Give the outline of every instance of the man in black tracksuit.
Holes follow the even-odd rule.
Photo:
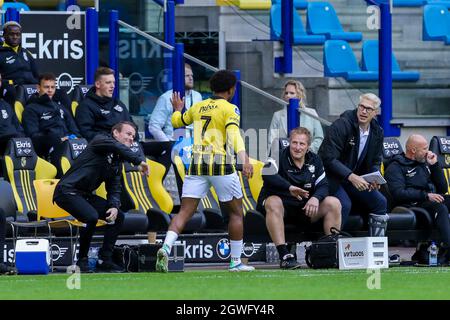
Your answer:
[[[382,159],[383,131],[375,118],[379,110],[380,100],[376,95],[369,93],[361,96],[357,109],[346,111],[331,125],[318,153],[322,160],[330,183],[330,194],[334,195],[341,201],[342,209],[342,224],[344,228],[352,206],[363,213],[378,215],[384,219],[387,209],[387,202],[385,197],[378,191],[379,185],[367,183],[360,175],[379,171]]]
[[[101,134],[97,135],[75,161],[71,167],[61,179],[56,187],[53,200],[58,205],[80,221],[86,224],[80,236],[80,248],[77,264],[82,272],[90,272],[88,261],[88,252],[98,219],[106,219],[109,223],[106,227],[103,245],[100,251],[97,266],[97,271],[112,272],[119,271],[123,269],[112,262],[113,247],[122,227],[124,216],[120,210],[121,178],[122,165],[125,160],[139,166],[139,170],[144,174],[148,174],[148,167],[143,156],[139,153],[133,152],[130,147],[135,137],[136,131],[134,124],[129,122],[121,122],[112,127],[112,136]],[[107,200],[93,194],[93,193],[104,181],[107,193]]]
[[[23,125],[27,136],[31,137],[36,152],[40,157],[47,158],[50,152],[54,152],[53,155],[56,155],[63,142],[71,138],[80,137],[80,134],[72,117],[67,110],[61,103],[53,100],[56,89],[56,79],[54,75],[50,73],[46,73],[39,76],[38,93],[31,97],[23,113]]]
[[[22,30],[21,25],[14,21],[10,21],[3,25],[4,38],[4,42],[0,47],[0,72],[2,76],[2,84],[4,92],[3,96],[9,104],[13,105],[16,95],[14,86],[24,84],[38,84],[38,71],[34,59],[29,51],[21,47],[21,36]]]
[[[77,109],[75,119],[82,136],[89,141],[93,139],[98,133],[107,133],[111,131],[112,126],[121,121],[128,121],[133,122],[125,105],[119,100],[113,98],[113,94],[115,86],[114,70],[100,66],[95,73],[95,85],[89,90]]]
[[[330,227],[340,228],[341,220],[341,206],[337,198],[328,196],[328,184],[322,162],[317,155],[309,151],[311,140],[311,133],[305,128],[300,127],[292,130],[289,139],[290,145],[281,151],[278,161],[271,159],[266,163],[263,169],[263,176],[264,184],[259,196],[257,210],[266,214],[266,224],[272,240],[276,246],[280,257],[280,267],[284,269],[294,269],[300,267],[293,255],[289,253],[285,242],[284,225],[283,220],[294,223],[300,226],[304,227],[323,219],[323,227],[325,234],[331,234]]]
[[[11,138],[18,137],[24,137],[24,132],[21,126],[13,109],[7,102],[0,98],[0,156],[3,156],[5,150],[8,142]]]
[[[393,197],[394,205],[411,205],[424,208],[428,211],[435,222],[442,238],[441,250],[439,250],[440,264],[446,264],[449,262],[450,254],[449,248],[450,242],[450,223],[449,219],[450,203],[450,196],[445,194],[448,188],[444,173],[437,160],[437,155],[428,150],[428,144],[425,138],[420,135],[411,135],[406,142],[406,153],[394,156],[391,161],[385,172],[385,177],[387,181],[389,189]]]

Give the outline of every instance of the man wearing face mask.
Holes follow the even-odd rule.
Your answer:
[[[441,249],[439,251],[439,263],[448,265],[450,257],[449,244],[450,246],[450,221],[448,217],[450,208],[450,196],[445,194],[447,191],[447,183],[443,171],[438,162],[436,154],[428,150],[428,144],[425,138],[421,135],[413,134],[408,139],[406,143],[406,153],[394,156],[391,163],[385,171],[385,175],[395,206],[410,205],[423,208],[429,212],[439,231],[442,239]]]
[[[134,123],[124,121],[114,125],[111,131],[111,135],[99,134],[93,139],[67,172],[61,179],[56,187],[53,199],[56,204],[68,212],[74,217],[87,225],[80,232],[80,249],[77,264],[82,272],[90,272],[88,261],[88,252],[98,219],[106,220],[108,224],[105,231],[104,242],[99,254],[96,270],[104,272],[120,272],[124,270],[112,261],[112,251],[123,224],[124,215],[120,208],[121,181],[122,163],[127,161],[139,166],[141,173],[148,175],[149,168],[143,155],[133,152],[130,148],[135,138],[136,130]],[[107,196],[106,200],[92,193],[105,181]]]

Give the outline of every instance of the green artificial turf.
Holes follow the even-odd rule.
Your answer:
[[[264,299],[410,299],[450,299],[450,268],[397,267],[381,270],[380,289],[368,289],[367,284],[370,275],[366,270],[340,271],[336,269],[320,270],[305,269],[290,271],[258,269],[251,273],[231,273],[225,270],[192,270],[179,273],[160,274],[156,273],[98,274],[82,274],[80,280],[80,289],[69,290],[65,285],[70,274],[64,274],[4,276],[0,276],[0,300],[9,299],[127,299],[162,299],[185,300],[198,299],[202,300],[215,299],[223,300],[230,299]],[[369,280],[372,285],[377,283]]]

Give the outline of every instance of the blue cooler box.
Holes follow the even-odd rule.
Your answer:
[[[19,274],[48,274],[49,271],[50,259],[49,241],[46,239],[22,239],[16,241],[16,267]]]

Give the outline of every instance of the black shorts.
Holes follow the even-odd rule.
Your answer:
[[[314,223],[312,223],[310,218],[305,215],[303,208],[307,201],[299,201],[282,199],[284,210],[284,223],[294,225],[301,228],[305,230],[317,229],[318,228],[320,229],[322,225],[322,219]],[[266,217],[266,213],[264,205],[265,199],[258,202],[257,207],[257,211],[261,212]]]

